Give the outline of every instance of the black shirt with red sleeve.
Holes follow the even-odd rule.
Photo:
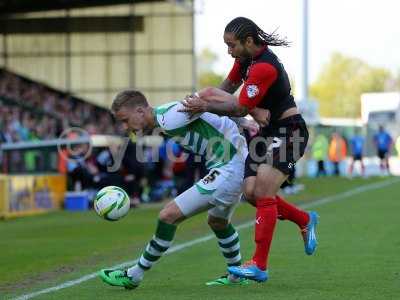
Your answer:
[[[258,107],[270,110],[272,122],[278,120],[284,111],[288,109],[296,106],[293,96],[291,94],[291,89],[288,76],[282,64],[277,57],[266,45],[256,56],[251,59],[245,60],[236,59],[231,71],[228,76],[229,80],[234,83],[244,83],[244,84],[239,96],[239,103],[251,109]]]

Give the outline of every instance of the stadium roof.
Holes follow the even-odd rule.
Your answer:
[[[154,2],[164,2],[161,0],[97,0],[0,0],[0,14],[11,14],[41,11],[67,9],[100,6],[123,4],[127,3]]]

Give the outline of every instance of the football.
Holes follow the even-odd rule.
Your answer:
[[[110,221],[115,221],[120,219],[125,216],[128,212],[130,207],[130,199],[126,192],[121,188],[117,186],[108,186],[101,189],[96,195],[94,202],[94,208],[98,215],[103,218]]]

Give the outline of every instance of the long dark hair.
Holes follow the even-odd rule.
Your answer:
[[[237,17],[228,23],[225,28],[225,32],[233,33],[237,39],[244,43],[247,37],[252,37],[256,45],[280,46],[288,46],[291,44],[285,38],[281,38],[275,31],[269,34],[265,32],[261,29],[251,20],[247,18],[243,17]]]

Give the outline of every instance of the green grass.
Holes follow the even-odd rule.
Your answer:
[[[158,264],[148,273],[139,289],[131,291],[106,286],[97,278],[66,289],[40,296],[34,299],[145,299],[245,299],[337,299],[397,299],[400,292],[400,237],[398,233],[400,204],[397,196],[400,191],[399,185],[393,184],[385,188],[355,195],[344,200],[323,205],[316,208],[321,216],[321,225],[319,229],[320,245],[315,257],[304,256],[302,243],[296,227],[288,222],[280,222],[274,239],[270,262],[270,279],[269,283],[238,287],[205,287],[204,282],[224,273],[224,262],[217,249],[215,240],[208,241],[162,258]],[[125,218],[118,222],[107,222],[97,217],[94,212],[78,213],[61,212],[0,222],[0,300],[54,285],[138,257],[143,247],[153,233],[159,207],[144,207],[133,211]],[[324,178],[316,180],[304,180],[307,189],[300,194],[290,197],[292,201],[308,202],[384,179],[378,178],[349,180],[340,178]],[[204,213],[182,224],[177,233],[176,244],[209,234]],[[253,249],[253,231],[251,227],[240,231],[243,257],[249,258]],[[235,214],[235,224],[252,219],[255,210],[248,205],[241,205]]]

